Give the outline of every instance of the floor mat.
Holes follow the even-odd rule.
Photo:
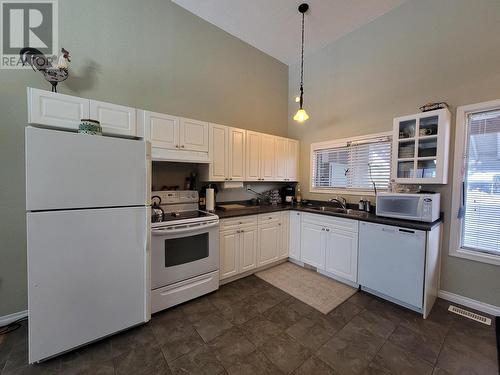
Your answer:
[[[358,291],[356,289],[336,281],[311,270],[301,267],[289,262],[276,266],[256,273],[256,276],[291,295],[321,312],[326,314],[342,303]]]

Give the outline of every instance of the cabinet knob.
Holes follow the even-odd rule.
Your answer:
[[[232,180],[232,178],[229,178],[229,180]]]
[[[244,233],[244,230],[241,230],[240,233]]]
[[[184,148],[186,146],[182,145],[181,144],[181,148]]]
[[[329,232],[331,230],[327,228],[326,231]]]
[[[179,145],[174,146],[177,148],[179,148]]]
[[[322,231],[325,231],[325,228],[322,228]]]
[[[297,216],[300,216],[300,213],[296,213]]]
[[[281,226],[281,223],[278,223],[279,226]]]
[[[240,233],[242,231],[238,230],[237,229],[236,233]]]
[[[239,222],[240,225],[244,223],[243,222]]]

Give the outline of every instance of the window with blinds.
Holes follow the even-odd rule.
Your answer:
[[[391,167],[391,139],[387,136],[368,138],[358,141],[348,141],[327,145],[321,144],[316,149],[313,145],[312,159],[312,188],[317,189],[337,189],[359,191],[372,191],[374,183],[377,189],[387,189],[390,181]]]
[[[462,222],[462,248],[500,255],[500,126],[500,109],[468,114],[466,126],[466,146],[463,194],[464,216]]]

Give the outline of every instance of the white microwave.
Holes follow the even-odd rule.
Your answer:
[[[397,193],[381,192],[377,194],[376,201],[376,215],[380,216],[425,222],[434,222],[440,217],[440,193]]]

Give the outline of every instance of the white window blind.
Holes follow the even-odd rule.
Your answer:
[[[462,247],[466,249],[500,255],[500,115],[500,110],[495,110],[469,114],[467,118],[467,128],[466,151],[463,193],[464,216],[462,222]]]
[[[391,165],[391,141],[390,137],[375,137],[364,139],[361,141],[348,141],[343,144],[321,148],[314,150],[312,154],[312,187],[318,189],[331,189],[333,188],[364,191],[373,189],[373,182],[378,189],[386,189],[390,181]]]

